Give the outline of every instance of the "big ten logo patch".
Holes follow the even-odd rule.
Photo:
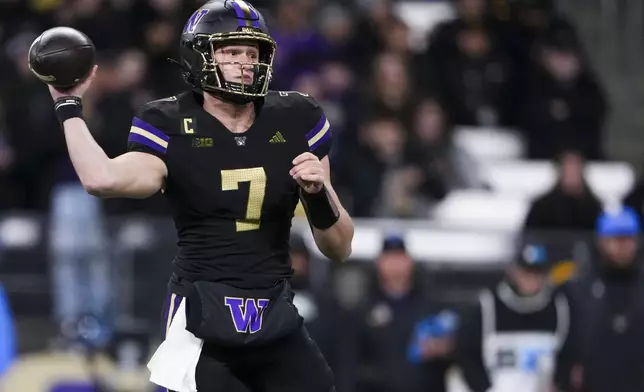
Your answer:
[[[211,138],[197,137],[199,138],[194,138],[192,142],[192,147],[197,148],[204,148],[213,147],[215,141]]]

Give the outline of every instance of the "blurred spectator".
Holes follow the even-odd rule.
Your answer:
[[[401,124],[396,119],[385,117],[380,117],[367,122],[359,131],[359,139],[357,148],[352,153],[351,159],[341,160],[347,164],[340,168],[342,184],[349,190],[353,199],[347,204],[353,216],[358,217],[374,216],[379,214],[383,187],[386,176],[401,168],[404,163],[404,151],[406,140],[406,132]]]
[[[408,145],[408,154],[410,160],[426,170],[425,177],[427,182],[431,176],[431,171],[435,171],[447,185],[447,190],[473,188],[482,188],[487,187],[482,174],[473,158],[469,156],[467,152],[457,146],[453,140],[452,126],[450,122],[438,100],[427,98],[420,103],[417,109],[411,141]],[[429,194],[433,194],[436,199],[440,199],[440,193],[425,191]]]
[[[424,57],[427,68],[425,82],[429,89],[437,92],[445,103],[448,116],[453,123],[461,125],[479,125],[488,126],[507,125],[512,111],[513,94],[516,87],[513,83],[513,64],[504,47],[500,45],[497,28],[487,17],[484,0],[461,0],[456,2],[460,19],[439,25],[432,34],[427,52]]]
[[[314,71],[319,59],[318,52],[324,48],[324,41],[319,33],[310,22],[310,17],[307,6],[300,0],[279,0],[276,13],[275,24],[271,30],[271,34],[277,43],[279,49],[276,54],[273,64],[274,70],[274,80],[271,87],[280,90],[290,90],[294,80],[300,73]]]
[[[484,289],[479,298],[479,303],[467,311],[458,336],[458,360],[464,379],[472,392],[496,391],[503,392],[523,391],[528,392],[549,391],[554,385],[554,363],[560,363],[560,369],[570,369],[574,355],[574,341],[569,337],[570,313],[568,301],[563,293],[554,293],[548,282],[548,272],[551,266],[545,247],[539,244],[526,243],[521,249],[514,262],[508,267],[506,277],[493,289]]]
[[[455,19],[439,23],[435,28],[431,30],[427,39],[429,44],[425,59],[430,61],[434,58],[439,58],[447,56],[457,48],[457,36],[461,30],[469,28],[483,28],[490,32],[493,30],[493,22],[489,17],[487,10],[488,6],[487,0],[455,0],[453,1],[457,16]],[[433,81],[433,79],[425,79],[425,81]]]
[[[510,21],[516,28],[513,32],[515,36],[514,39],[523,41],[521,46],[529,51],[532,47],[534,43],[550,30],[557,29],[576,36],[575,30],[571,23],[562,15],[558,12],[553,0],[497,0],[492,2],[492,9],[496,17],[501,16],[506,10],[509,11]]]
[[[395,54],[398,56],[407,64],[411,63],[412,58],[414,54],[410,47],[410,29],[405,22],[399,19],[391,19],[386,26],[386,30],[383,31],[383,52]]]
[[[57,185],[52,196],[49,239],[50,239],[54,303],[54,317],[60,328],[60,345],[65,349],[82,342],[97,346],[107,343],[111,333],[113,312],[113,293],[118,292],[113,278],[114,274],[110,260],[100,200],[88,194],[79,182],[68,182]],[[80,331],[88,328],[92,330]]]
[[[524,94],[523,102],[518,121],[527,138],[527,156],[531,159],[552,159],[564,147],[577,150],[589,160],[603,159],[602,143],[607,106],[604,94],[589,66],[582,57],[580,46],[575,37],[567,31],[553,29],[539,44],[537,52],[537,67]]]
[[[27,59],[28,49],[37,35],[29,31],[23,31],[14,35],[6,44],[4,54],[8,60],[4,65],[3,81],[0,98],[3,104],[4,122],[5,127],[3,152],[5,163],[2,171],[14,187],[16,194],[13,198],[16,202],[13,207],[23,209],[45,211],[50,202],[51,189],[60,176],[61,167],[60,163],[66,152],[63,136],[53,111],[45,108],[51,108],[51,99],[46,87],[33,76],[29,69]]]
[[[575,308],[581,329],[578,334],[579,362],[580,367],[571,375],[575,390],[587,392],[607,392],[611,391],[630,392],[640,391],[644,389],[644,307],[644,282],[641,259],[638,253],[640,247],[641,225],[635,212],[630,207],[623,207],[604,212],[597,221],[597,246],[599,253],[596,262],[584,268],[574,280],[570,282],[568,288],[575,296]]]
[[[135,24],[131,23],[123,23],[113,24],[114,19],[121,19],[128,14],[120,15],[118,10],[112,7],[109,1],[105,0],[72,0],[69,4],[56,8],[54,14],[54,24],[68,26],[75,28],[83,32],[90,37],[98,50],[113,50],[123,48],[133,36],[132,32]]]
[[[318,62],[323,63],[329,60],[342,61],[352,69],[357,66],[358,59],[353,52],[353,44],[355,37],[355,31],[354,20],[348,10],[337,4],[330,3],[325,5],[318,16],[319,31],[325,46],[319,55]]]
[[[373,77],[365,92],[367,94],[364,101],[363,115],[367,117],[376,115],[394,117],[404,125],[407,132],[411,129],[413,116],[417,102],[417,96],[418,92],[413,89],[413,81],[409,72],[402,58],[393,53],[382,53],[374,59],[372,70],[373,70]]]
[[[458,326],[458,315],[450,309],[444,309],[428,316],[416,323],[407,354],[408,361],[414,363],[422,369],[420,385],[420,391],[431,390],[437,390],[445,387],[447,372],[452,364],[456,330]]]
[[[372,60],[385,46],[383,41],[388,32],[387,27],[390,22],[396,18],[393,11],[393,4],[392,0],[358,0],[356,3],[356,9],[354,13],[357,18],[353,57],[357,59],[356,66],[358,73],[370,68]]]
[[[351,152],[356,142],[356,129],[361,119],[357,112],[360,107],[357,103],[359,99],[358,92],[355,91],[356,79],[349,67],[342,60],[330,60],[320,64],[318,72],[309,72],[300,74],[294,81],[293,90],[308,94],[315,98],[324,110],[327,118],[333,125],[333,131],[335,142],[330,153],[330,161],[334,168],[343,164],[341,160],[345,158],[351,159]],[[340,151],[345,149],[346,155]],[[334,169],[331,174],[336,174]]]
[[[372,293],[364,299],[365,306],[357,310],[341,345],[340,359],[343,366],[339,368],[337,376],[339,391],[374,392],[398,392],[445,391],[445,374],[447,366],[445,359],[451,352],[451,335],[447,330],[438,336],[427,336],[419,342],[414,330],[418,322],[427,321],[427,316],[439,314],[442,309],[432,298],[428,298],[426,292],[417,280],[414,263],[406,251],[404,240],[399,235],[392,235],[385,238],[381,254],[377,261],[377,284]],[[407,351],[410,344],[420,344],[419,352],[409,360]]]
[[[551,190],[537,198],[532,204],[528,213],[524,226],[525,230],[569,230],[592,231],[596,220],[602,209],[602,204],[589,187],[584,177],[584,159],[578,152],[568,151],[561,154],[558,160],[558,180]]]
[[[454,189],[484,188],[485,186],[476,164],[466,152],[460,149],[453,143],[451,127],[439,102],[431,98],[427,98],[418,105],[413,121],[413,131],[408,140],[405,153],[406,161],[402,168],[393,172],[385,182],[383,193],[384,202],[382,211],[387,211],[387,215],[402,217],[428,217],[432,207]]]
[[[5,131],[0,122],[0,188],[3,190],[0,194],[0,211],[2,211],[17,206],[16,193],[15,189],[10,181],[9,174],[14,162],[14,154],[13,149],[9,144],[4,133]]]

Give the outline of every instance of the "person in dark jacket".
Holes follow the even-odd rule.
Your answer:
[[[520,105],[518,123],[526,138],[528,159],[552,159],[559,151],[561,145],[566,145],[582,152],[585,157],[594,160],[603,159],[602,142],[604,135],[604,125],[608,110],[608,104],[602,87],[584,57],[578,39],[568,29],[554,29],[541,39],[535,50],[538,54],[536,60],[537,66],[526,87],[522,92],[522,104]]]
[[[597,262],[580,271],[579,275],[569,283],[567,288],[574,296],[574,301],[578,323],[582,328],[578,334],[578,365],[572,376],[574,391],[593,392],[632,392],[644,390],[644,280],[642,265],[638,255],[641,224],[635,211],[629,207],[621,207],[617,210],[604,212],[597,221],[597,247],[599,252]]]
[[[594,224],[602,209],[602,204],[589,187],[584,178],[584,157],[576,151],[566,151],[559,156],[558,163],[558,179],[553,188],[545,194],[537,198],[531,205],[524,225],[526,230],[576,230],[593,232]]]
[[[337,373],[339,392],[445,392],[445,374],[449,365],[448,357],[452,349],[452,331],[454,324],[447,311],[429,298],[416,279],[414,262],[406,251],[402,237],[395,235],[385,238],[382,252],[377,261],[377,285],[362,307],[355,312],[345,331],[340,356],[343,362]]]

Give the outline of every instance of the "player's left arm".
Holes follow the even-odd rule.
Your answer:
[[[354,229],[352,219],[339,201],[331,183],[330,166],[328,155],[331,149],[333,138],[331,126],[323,110],[317,102],[310,96],[296,92],[292,92],[294,105],[298,107],[297,112],[301,119],[303,128],[307,131],[306,136],[309,151],[302,153],[293,160],[293,167],[290,173],[299,185],[300,198],[312,230],[317,247],[328,258],[335,261],[345,261],[350,255]]]
[[[290,173],[300,186],[300,197],[312,229],[316,244],[320,251],[328,258],[335,261],[344,261],[351,255],[351,247],[354,231],[352,219],[342,205],[331,183],[330,177],[330,165],[328,155],[321,159],[310,152],[305,152],[294,159],[293,168]]]

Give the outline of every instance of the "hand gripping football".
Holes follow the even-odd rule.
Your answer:
[[[38,79],[60,90],[68,90],[83,82],[90,74],[95,64],[96,50],[91,40],[86,35],[79,31],[68,27],[56,27],[43,32],[31,45],[28,58],[30,69]]]

